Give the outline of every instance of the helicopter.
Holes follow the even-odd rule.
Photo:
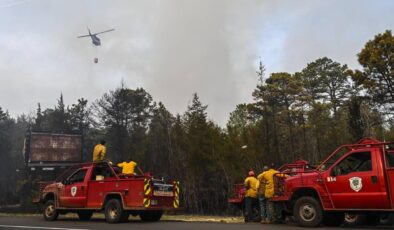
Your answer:
[[[89,28],[87,28],[89,33],[88,35],[79,36],[76,38],[91,37],[93,45],[98,46],[102,45],[100,40],[97,36],[99,34],[105,33],[108,32],[114,31],[115,29],[106,30],[98,33],[94,33],[92,34]]]

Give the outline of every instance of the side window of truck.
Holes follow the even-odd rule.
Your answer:
[[[332,173],[331,173],[333,176],[344,175],[354,172],[372,171],[371,153],[369,152],[357,152],[351,154],[346,157],[334,167]]]
[[[83,182],[87,171],[86,169],[82,169],[80,170],[75,173],[70,177],[69,178],[68,180],[70,184]]]

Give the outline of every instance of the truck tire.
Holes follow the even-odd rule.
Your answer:
[[[380,215],[375,214],[353,213],[345,213],[344,224],[347,226],[377,226],[379,223],[380,219]]]
[[[161,218],[163,214],[163,211],[144,211],[139,214],[140,215],[140,219],[145,222],[152,222],[159,221]]]
[[[384,226],[392,226],[394,223],[394,214],[392,213],[382,213],[380,216],[380,224]]]
[[[323,212],[319,202],[316,198],[309,196],[303,196],[305,197],[300,197],[295,203],[293,211],[294,216],[298,224],[299,225],[303,227],[314,227],[318,226],[322,223],[323,217]]]
[[[122,221],[126,212],[123,211],[123,209],[121,201],[118,199],[111,199],[106,203],[105,208],[105,218],[107,222],[112,223],[118,223]]]
[[[327,212],[329,213],[325,213],[323,217],[323,223],[325,226],[329,226],[333,227],[336,226],[340,226],[344,221],[344,213],[332,212]]]
[[[91,218],[93,214],[93,212],[91,211],[87,211],[83,210],[85,211],[78,211],[78,213],[77,213],[80,220],[86,221],[91,219]]]
[[[56,220],[59,214],[60,213],[56,210],[54,201],[52,200],[47,200],[45,204],[43,209],[43,213],[44,219],[48,221],[52,221]]]
[[[378,214],[370,214],[366,215],[366,221],[365,225],[370,226],[375,226],[379,225],[380,219],[380,215]]]
[[[345,213],[344,221],[344,225],[347,226],[354,226],[365,225],[366,221],[366,216],[365,214],[349,213]]]
[[[345,213],[344,220],[344,225],[347,226],[355,226],[360,224],[360,218],[359,214],[349,213]]]

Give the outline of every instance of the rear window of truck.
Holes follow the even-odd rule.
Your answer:
[[[386,151],[386,166],[391,168],[394,167],[394,152],[392,151]]]

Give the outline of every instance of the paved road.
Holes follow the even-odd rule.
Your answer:
[[[285,230],[294,229],[301,230],[312,229],[310,228],[302,228],[291,225],[264,225],[257,223],[240,224],[218,223],[187,222],[173,221],[163,221],[152,223],[145,223],[135,220],[129,220],[128,222],[119,224],[109,224],[104,221],[104,219],[93,219],[89,221],[80,221],[75,218],[59,218],[59,220],[52,222],[44,221],[42,217],[35,216],[33,217],[22,217],[2,216],[0,219],[0,229],[7,229],[14,230],[18,229],[22,230],[31,229],[64,230],[102,230],[106,229],[115,230],[131,229],[155,230],[167,229],[174,230],[228,230]],[[322,227],[318,230],[338,229],[347,230],[356,229],[360,229],[360,227],[354,228],[328,228]],[[363,230],[367,230],[369,228],[362,228]],[[386,229],[380,227],[378,229]]]

